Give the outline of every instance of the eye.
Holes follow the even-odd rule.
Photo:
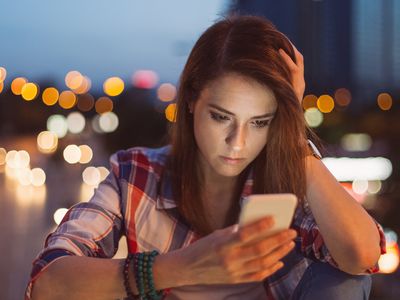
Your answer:
[[[211,112],[210,110],[210,115],[212,119],[216,120],[218,122],[223,122],[228,121],[231,119],[228,116],[222,115],[215,112]]]
[[[267,120],[257,120],[252,123],[256,126],[254,127],[261,128],[265,127],[269,125],[271,121],[271,119]]]

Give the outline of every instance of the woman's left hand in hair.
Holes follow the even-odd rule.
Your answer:
[[[295,93],[301,105],[305,89],[304,70],[304,61],[303,56],[296,48],[292,43],[294,51],[296,60],[296,64],[292,59],[283,49],[279,49],[279,52],[282,58],[290,69],[292,77],[292,85]]]

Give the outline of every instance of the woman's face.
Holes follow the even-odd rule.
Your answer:
[[[204,88],[199,98],[191,107],[194,115],[194,133],[199,152],[200,164],[206,177],[214,178],[218,175],[226,177],[234,177],[240,174],[257,156],[266,144],[269,125],[274,116],[277,107],[277,103],[273,92],[267,87],[250,78],[234,73],[229,73],[213,81]]]

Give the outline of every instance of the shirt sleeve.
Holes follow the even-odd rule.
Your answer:
[[[292,227],[297,230],[298,236],[296,239],[296,244],[299,244],[301,253],[306,257],[312,260],[328,263],[337,268],[338,268],[338,264],[331,255],[324,241],[323,237],[311,211],[306,201],[303,206],[299,205],[296,211]],[[380,244],[381,254],[386,253],[386,244],[384,232],[380,224],[378,224],[374,219],[380,238]],[[376,273],[380,270],[377,264],[375,266],[364,271],[368,274]]]
[[[102,258],[112,258],[118,249],[118,244],[123,232],[123,218],[121,212],[121,191],[118,180],[119,166],[115,155],[111,157],[111,171],[105,180],[100,183],[91,199],[87,202],[82,202],[75,205],[70,208],[54,232],[50,233],[46,238],[44,247],[33,262],[33,266],[30,278],[25,294],[25,299],[30,300],[34,283],[41,274],[55,261],[65,256],[75,255]]]

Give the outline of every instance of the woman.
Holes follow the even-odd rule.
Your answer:
[[[380,227],[332,176],[308,145],[307,138],[314,136],[306,126],[300,103],[304,90],[302,57],[283,34],[278,31],[267,20],[257,17],[243,16],[224,19],[207,29],[195,44],[182,73],[177,100],[177,112],[171,135],[171,145],[159,149],[135,148],[118,152],[111,157],[111,172],[88,203],[79,203],[71,208],[55,232],[47,237],[45,247],[35,261],[26,296],[33,299],[114,299],[141,294],[143,299],[156,299],[158,294],[167,299],[318,299],[323,295],[327,299],[367,299],[370,286],[370,277],[357,275],[375,272],[377,260],[384,249],[384,236]],[[268,217],[239,229],[236,225],[243,199],[250,194],[294,192],[300,200],[291,228],[256,243],[257,237],[272,226],[273,219]],[[115,253],[122,233],[127,236],[129,255],[126,260],[110,259]]]

